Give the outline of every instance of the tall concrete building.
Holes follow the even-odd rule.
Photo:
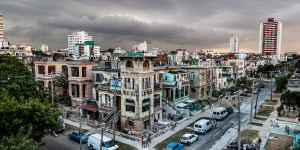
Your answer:
[[[41,50],[41,51],[46,52],[48,51],[48,46],[49,45],[43,44],[40,46]]]
[[[3,31],[4,33],[3,28],[3,21],[2,14],[0,14],[0,42],[4,41],[4,40]]]
[[[239,40],[237,36],[234,36],[230,38],[230,53],[239,53]]]
[[[133,47],[133,51],[134,50],[138,52],[147,52],[147,45],[146,41],[143,42],[138,45],[134,45]]]
[[[279,22],[277,21],[273,18],[268,18],[268,22],[262,23],[260,25],[260,29],[259,48],[259,52],[260,54],[271,55],[277,55],[278,58],[280,58],[281,44],[282,26],[282,22]]]
[[[73,34],[69,35],[68,36],[68,53],[73,55],[74,56],[78,57],[79,55],[78,51],[75,51],[75,45],[78,44],[83,44],[87,41],[93,41],[92,36],[88,36],[88,33],[84,31],[77,31],[73,32]]]

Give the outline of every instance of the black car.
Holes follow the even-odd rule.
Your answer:
[[[246,140],[242,140],[244,141],[241,141],[241,150],[243,150],[244,145],[246,144],[246,150],[254,150],[259,149],[259,146],[258,145]],[[230,142],[229,149],[232,150],[238,150],[238,142],[232,142],[231,144]]]
[[[226,107],[226,112],[227,110],[228,114],[231,114],[233,112],[233,108],[231,107]]]

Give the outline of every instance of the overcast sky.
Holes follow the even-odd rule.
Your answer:
[[[50,49],[67,48],[67,35],[71,34],[76,30],[81,30],[86,31],[93,37],[95,42],[100,45],[102,49],[115,48],[121,46],[126,49],[132,49],[132,46],[146,40],[148,44],[148,49],[152,47],[157,47],[166,50],[173,50],[179,48],[184,48],[189,51],[198,51],[201,49],[213,49],[217,51],[229,51],[229,40],[231,36],[236,35],[240,38],[240,50],[247,52],[258,52],[259,26],[261,22],[265,22],[271,17],[283,22],[282,37],[282,52],[291,51],[296,51],[300,52],[300,1],[298,0],[105,0],[1,0],[0,5],[0,12],[3,16],[4,24],[4,38],[14,44],[28,43],[38,47],[42,44],[48,44]]]

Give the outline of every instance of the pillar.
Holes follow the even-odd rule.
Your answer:
[[[176,90],[173,88],[172,87],[173,93],[173,102],[175,102],[175,94]]]

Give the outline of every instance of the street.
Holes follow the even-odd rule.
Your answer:
[[[77,142],[70,139],[69,138],[67,135],[68,134],[63,132],[59,134],[58,133],[58,137],[56,137],[49,135],[47,135],[41,139],[43,140],[41,141],[45,142],[45,145],[40,148],[43,150],[80,150],[80,144]],[[84,150],[87,150],[88,148],[87,143],[83,143],[82,145],[82,149]]]
[[[224,121],[219,121],[217,122],[218,128],[216,129],[211,130],[210,132],[205,135],[201,136],[199,134],[199,140],[189,146],[185,146],[187,150],[188,148],[189,150],[206,149],[210,149],[215,143],[217,141],[226,133],[228,129],[233,127],[238,124],[237,123],[237,112],[234,112],[225,119],[222,120]],[[258,97],[257,113],[260,108],[260,105],[265,102],[266,99],[270,97],[270,83],[265,83],[265,87],[260,90]],[[250,95],[241,105],[241,109],[240,107],[241,113],[241,120],[250,118],[251,101],[251,97]],[[256,98],[257,94],[254,94],[253,101],[253,117],[254,115],[254,110]],[[273,86],[272,86],[274,89],[274,82],[273,80]]]

